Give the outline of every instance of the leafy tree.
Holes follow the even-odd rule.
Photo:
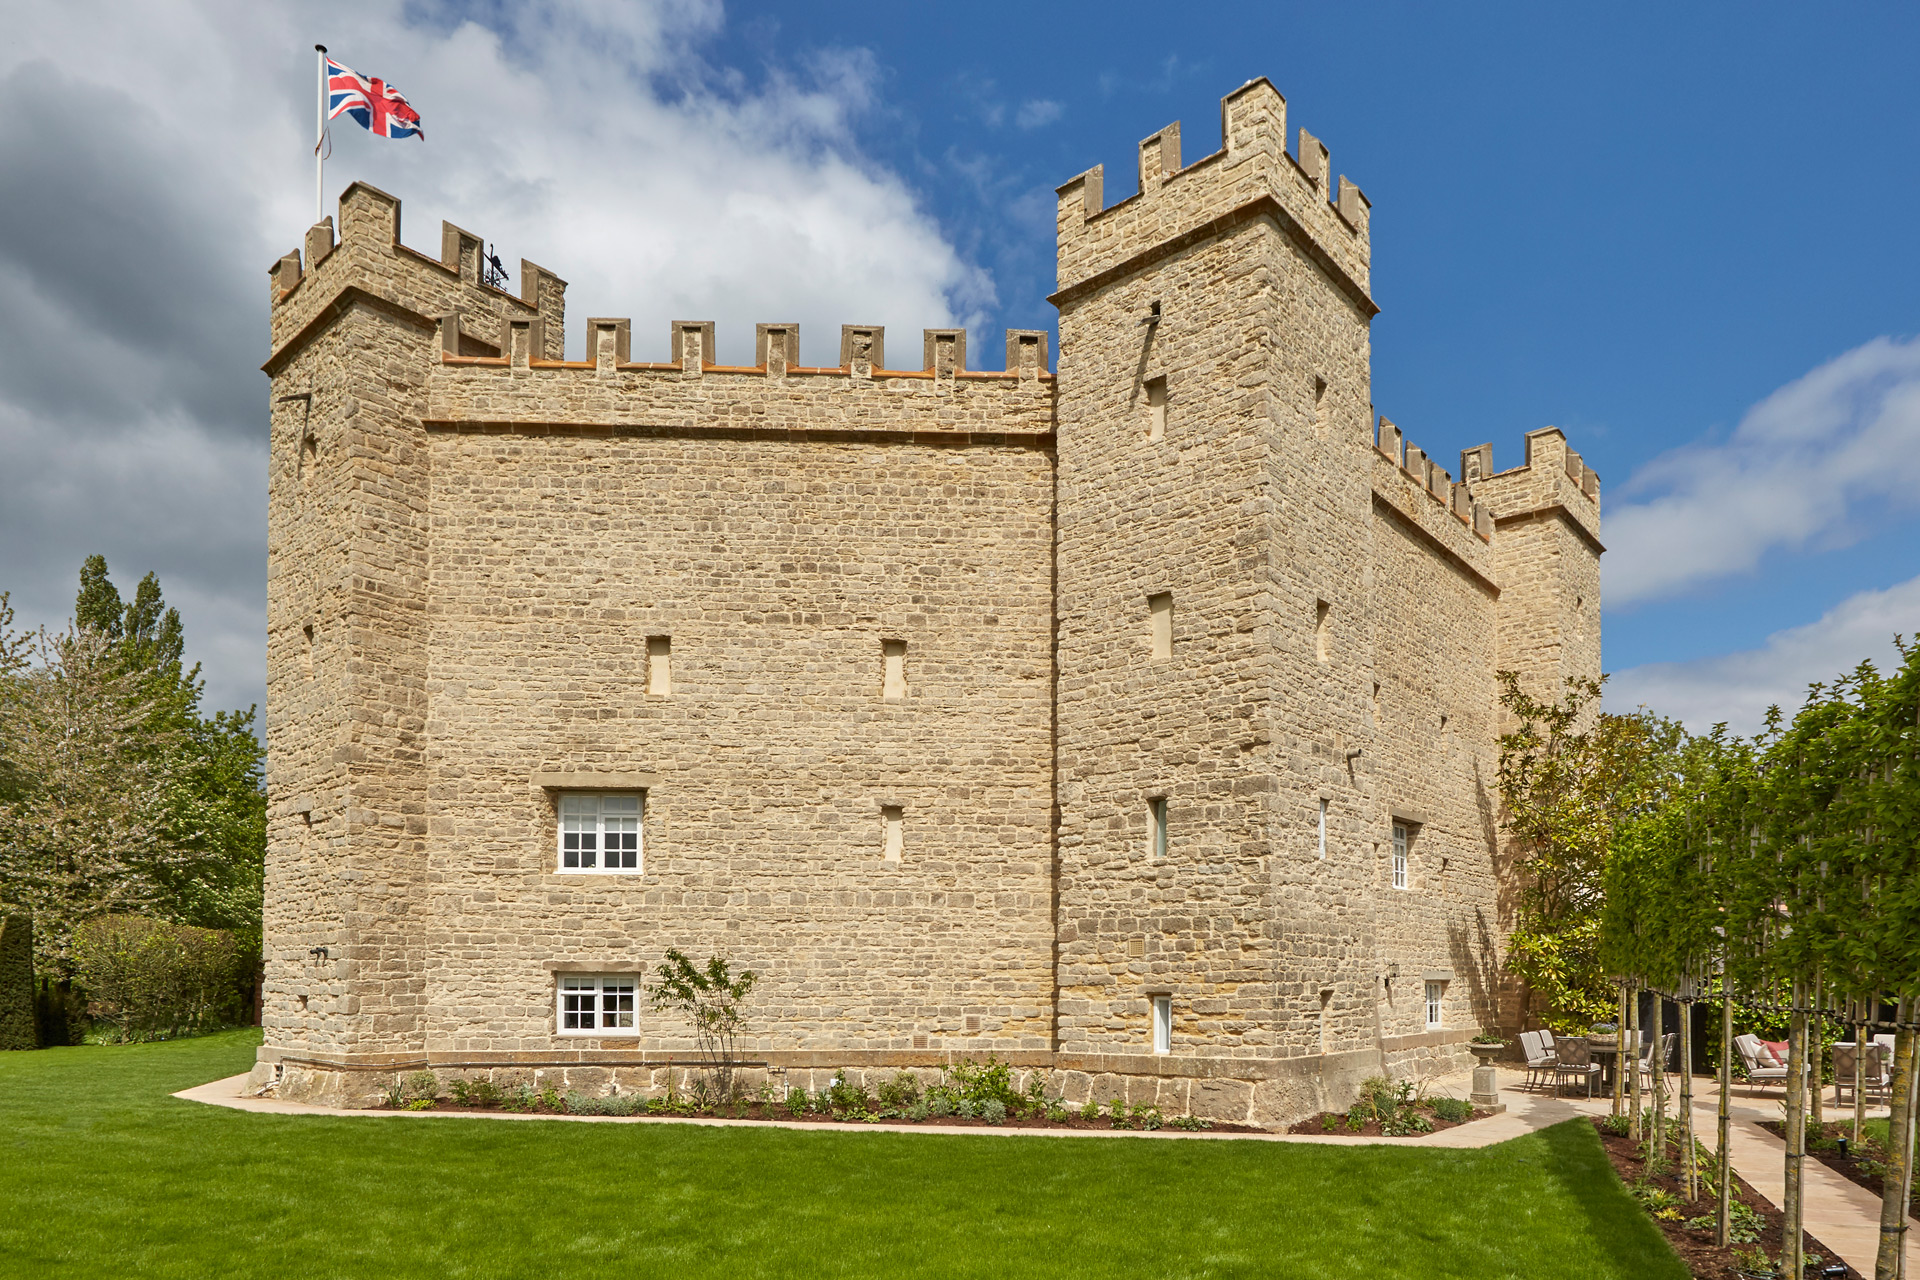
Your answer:
[[[1629,816],[1643,811],[1672,784],[1675,752],[1683,734],[1678,724],[1644,711],[1630,715],[1597,713],[1602,681],[1569,676],[1559,702],[1540,701],[1525,691],[1514,672],[1499,672],[1501,705],[1518,726],[1501,737],[1498,782],[1504,828],[1514,843],[1519,884],[1514,925],[1509,938],[1508,968],[1526,982],[1530,996],[1542,1002],[1542,1019],[1556,1031],[1571,1034],[1607,1017],[1614,1009],[1618,991],[1602,961],[1600,939],[1605,870],[1616,829]]]
[[[17,634],[0,595],[0,900],[29,908],[36,915],[36,959],[43,976],[65,985],[74,978],[71,937],[79,922],[107,913],[140,913],[186,925],[235,931],[246,954],[258,955],[265,839],[265,803],[254,709],[202,716],[200,668],[183,669],[184,635],[178,611],[165,605],[158,579],[149,572],[126,602],[112,582],[104,558],[92,555],[82,566],[73,622],[64,633]]]

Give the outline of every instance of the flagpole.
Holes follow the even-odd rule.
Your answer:
[[[316,44],[318,82],[316,143],[315,147],[316,167],[316,213],[314,221],[316,225],[324,219],[324,145],[327,93],[326,58],[327,51],[324,45]]]

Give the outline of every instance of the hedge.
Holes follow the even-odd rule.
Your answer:
[[[252,958],[229,931],[203,929],[128,915],[112,915],[86,922],[74,931],[74,949],[89,1016],[111,1028],[121,1040],[163,1039],[235,1023],[243,1013],[245,985],[253,972]]]
[[[0,915],[0,1051],[38,1048],[34,1000],[31,917],[23,915]]]

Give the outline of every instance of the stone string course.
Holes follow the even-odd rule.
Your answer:
[[[1099,169],[1060,188],[1058,374],[1044,332],[1010,332],[1004,371],[969,370],[963,331],[927,330],[918,369],[887,368],[884,330],[847,325],[838,368],[799,367],[796,325],[760,325],[755,367],[716,365],[711,323],[675,321],[661,362],[638,361],[626,319],[590,318],[583,361],[564,360],[564,281],[524,261],[520,297],[480,283],[477,236],[446,225],[437,261],[399,244],[400,202],[361,184],[272,271],[266,1039],[255,1076],[284,1095],[368,1105],[408,1069],[582,1089],[656,1090],[696,1066],[687,1027],[640,1004],[635,1036],[560,1035],[559,974],[646,974],[669,946],[753,968],[748,1078],[821,1087],[838,1068],[872,1079],[989,1053],[1052,1077],[1072,1101],[1119,1096],[1225,1120],[1273,1124],[1347,1101],[1366,1074],[1442,1075],[1465,1067],[1464,1039],[1517,1013],[1500,961],[1509,901],[1494,811],[1497,669],[1514,668],[1542,695],[1599,666],[1598,481],[1552,428],[1528,435],[1525,465],[1496,474],[1489,445],[1462,453],[1457,479],[1371,410],[1368,203],[1304,130],[1288,150],[1285,101],[1262,79],[1225,99],[1222,151],[1182,166],[1177,125],[1142,143],[1139,192],[1105,208]],[[583,774],[645,789],[642,867],[627,875],[558,872],[558,798]],[[1172,653],[1155,659],[1149,596],[1172,597]],[[1390,886],[1394,822],[1412,829],[1407,888]],[[883,689],[886,643],[905,642],[905,696]],[[1151,1009],[1171,1002],[1171,1052],[1152,1053]],[[1444,983],[1443,1028],[1426,1026],[1427,982]],[[884,810],[899,809],[904,847],[886,857]],[[672,667],[667,691],[649,689],[649,648]],[[1164,856],[1148,829],[1164,801]]]

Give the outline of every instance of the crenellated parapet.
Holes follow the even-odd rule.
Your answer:
[[[1600,483],[1598,475],[1569,445],[1562,430],[1549,426],[1526,434],[1523,465],[1503,472],[1494,471],[1490,443],[1461,452],[1462,487],[1469,489],[1475,503],[1486,506],[1496,528],[1519,521],[1561,517],[1599,552],[1600,544]]]
[[[1222,148],[1189,164],[1182,164],[1180,126],[1175,122],[1140,143],[1137,192],[1111,206],[1104,205],[1104,169],[1098,165],[1058,188],[1058,291],[1053,299],[1063,306],[1103,283],[1190,243],[1220,235],[1239,222],[1271,217],[1368,317],[1378,310],[1370,298],[1369,200],[1343,175],[1335,181],[1327,147],[1301,129],[1296,155],[1286,149],[1286,101],[1268,80],[1260,77],[1222,99]]]
[[[340,198],[338,240],[332,218],[325,218],[308,230],[302,249],[285,254],[270,270],[270,336],[272,355],[265,368],[271,374],[344,307],[359,299],[429,330],[443,315],[461,315],[472,340],[470,354],[499,354],[504,325],[511,319],[536,320],[542,357],[557,358],[563,353],[565,281],[535,263],[521,259],[519,297],[484,282],[481,237],[443,221],[441,257],[437,260],[401,244],[401,201],[367,184],[355,182]]]

